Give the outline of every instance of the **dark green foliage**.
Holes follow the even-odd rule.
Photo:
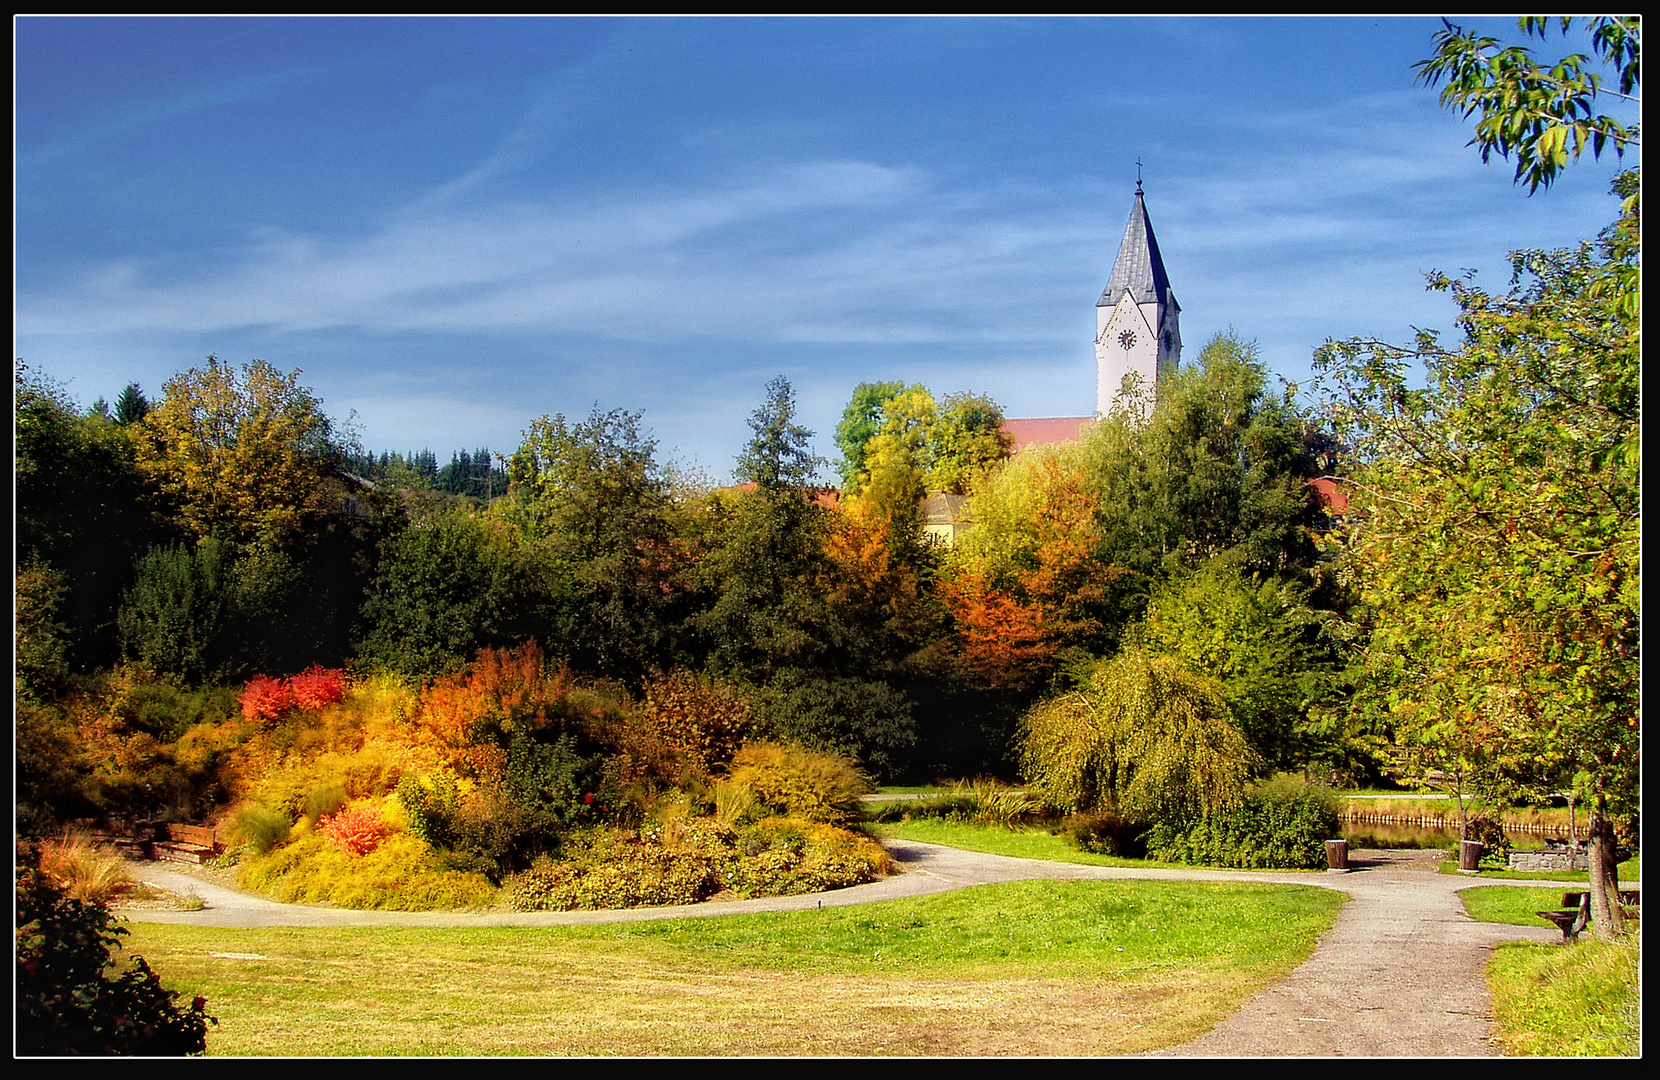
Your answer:
[[[1340,836],[1336,802],[1329,791],[1290,777],[1254,785],[1230,808],[1191,818],[1167,817],[1156,821],[1146,835],[1147,857],[1161,861],[1251,869],[1288,868],[1318,869],[1326,866],[1325,841]]]
[[[785,376],[777,376],[766,385],[766,401],[750,416],[749,423],[754,435],[738,459],[734,475],[740,484],[753,483],[767,493],[791,492],[798,493],[816,482],[817,470],[823,461],[809,448],[813,432],[795,422],[795,401],[791,384]]]
[[[1289,400],[1272,399],[1255,343],[1220,334],[1205,346],[1196,367],[1181,369],[1161,390],[1151,419],[1144,426],[1125,416],[1107,417],[1098,427],[1094,439],[1093,484],[1100,492],[1101,553],[1104,560],[1156,581],[1168,560],[1193,568],[1228,549],[1237,549],[1245,571],[1271,573],[1312,565],[1315,555],[1308,529],[1320,522],[1320,513],[1305,482],[1318,473],[1304,440],[1305,424]]]
[[[716,671],[758,683],[768,682],[775,673],[789,669],[826,670],[847,633],[828,606],[822,584],[830,568],[822,546],[828,529],[828,511],[819,504],[813,482],[819,461],[808,446],[812,433],[794,422],[793,391],[782,376],[767,384],[768,399],[749,419],[755,435],[739,458],[735,472],[738,481],[755,487],[740,495],[718,526],[714,546],[698,566],[698,575],[712,602],[694,619]]]
[[[1146,835],[1149,827],[1146,822],[1121,815],[1112,811],[1099,811],[1094,813],[1072,815],[1063,821],[1061,829],[1070,843],[1082,851],[1125,858],[1140,858],[1145,856],[1147,851]]]
[[[17,690],[20,695],[48,699],[61,688],[68,674],[68,627],[56,619],[66,588],[61,575],[37,558],[28,565],[19,567],[14,580],[15,645],[14,654]]]
[[[194,550],[181,545],[154,548],[138,561],[136,579],[123,601],[117,617],[124,656],[159,673],[197,684],[230,677],[230,643],[223,634],[230,604],[227,553],[221,543],[209,537]]]
[[[851,677],[822,676],[802,671],[789,671],[752,691],[757,731],[771,738],[794,742],[853,759],[879,777],[890,778],[899,774],[909,762],[918,739],[908,697],[885,682]]]
[[[455,512],[444,512],[416,522],[383,543],[378,567],[362,610],[366,631],[358,646],[360,656],[374,666],[409,675],[427,675],[459,669],[480,647],[504,645],[529,636],[536,596],[535,583],[526,580],[508,525]]]
[[[132,382],[126,386],[116,400],[113,418],[118,425],[125,426],[141,422],[150,411],[150,403],[137,382]]]
[[[116,659],[115,612],[119,599],[132,580],[134,559],[145,549],[168,538],[169,530],[154,513],[157,503],[137,470],[128,431],[101,419],[80,417],[64,391],[18,364],[15,392],[14,490],[16,521],[16,565],[45,566],[60,575],[62,590],[54,619],[64,627],[65,659],[73,669],[84,671],[110,664]]]
[[[68,898],[36,866],[36,853],[27,845],[19,845],[16,864],[16,1052],[23,1056],[66,1055],[179,1055],[204,1053],[207,1027],[217,1020],[205,1013],[206,1000],[197,996],[187,1008],[177,1003],[179,992],[166,989],[141,956],[119,966],[113,956],[126,932],[105,907]]]
[[[579,671],[620,679],[637,688],[648,671],[665,663],[669,645],[668,630],[677,593],[667,479],[654,459],[655,443],[641,432],[639,413],[595,410],[582,423],[568,424],[562,415],[535,421],[509,464],[513,498],[506,512],[531,539],[527,557],[534,560],[549,596],[549,625],[542,634],[552,650]]]

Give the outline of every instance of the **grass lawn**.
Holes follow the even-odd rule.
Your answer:
[[[1344,899],[1330,890],[1240,883],[1018,882],[859,907],[780,914],[560,928],[231,930],[133,923],[127,948],[145,956],[173,989],[206,996],[220,1024],[208,1034],[209,1051],[221,1055],[1086,1055],[1130,1053],[1181,1044],[1207,1030],[1308,957]]]
[[[1144,859],[1131,859],[1084,852],[1074,847],[1062,836],[1040,827],[1005,828],[937,819],[919,819],[913,821],[870,826],[878,835],[1007,856],[1103,866],[1192,868],[1185,865]],[[1303,871],[1287,870],[1277,872],[1296,873]]]
[[[1632,1056],[1640,1051],[1640,932],[1614,944],[1585,937],[1570,945],[1507,942],[1498,948],[1488,966],[1488,981],[1494,997],[1494,1018],[1507,1054],[1537,1056]],[[1459,893],[1471,915],[1481,921],[1534,926],[1546,925],[1534,912],[1560,908],[1562,888],[1476,887]]]

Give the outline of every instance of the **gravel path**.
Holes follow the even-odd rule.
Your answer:
[[[1494,1054],[1484,967],[1494,945],[1504,940],[1560,941],[1557,930],[1479,923],[1465,915],[1457,891],[1476,884],[1535,885],[1539,882],[1483,881],[1436,872],[1432,851],[1352,851],[1350,874],[1097,867],[996,856],[895,839],[886,844],[905,872],[878,883],[816,895],[620,911],[544,913],[372,912],[271,902],[151,862],[130,865],[133,876],[179,894],[196,893],[208,905],[200,911],[122,910],[129,920],[227,927],[312,926],[551,926],[797,910],[859,904],[996,882],[1030,879],[1137,879],[1255,881],[1318,886],[1344,892],[1351,898],[1311,959],[1284,980],[1247,1003],[1238,1014],[1195,1041],[1153,1056],[1482,1056]]]

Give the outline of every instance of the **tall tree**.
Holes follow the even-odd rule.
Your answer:
[[[1593,922],[1600,935],[1621,933],[1614,826],[1640,802],[1640,183],[1635,172],[1616,180],[1621,216],[1594,247],[1514,254],[1515,284],[1502,296],[1436,275],[1430,286],[1454,294],[1464,343],[1448,350],[1428,331],[1404,349],[1364,340],[1334,343],[1323,350],[1319,366],[1335,381],[1337,414],[1365,464],[1355,483],[1358,525],[1349,551],[1371,602],[1368,697],[1381,700],[1410,740],[1458,753],[1490,788],[1519,782],[1569,784],[1590,810]],[[1464,35],[1450,25],[1421,69],[1428,80],[1449,79],[1442,103],[1481,115],[1475,141],[1484,151],[1518,155],[1518,182],[1545,189],[1584,146],[1635,146],[1637,132],[1593,111],[1601,81],[1575,56],[1543,71],[1524,51]],[[1627,95],[1639,82],[1640,24],[1634,19],[1593,19],[1591,40]],[[1419,389],[1409,373],[1421,364],[1429,384]],[[1542,36],[1548,24],[1524,19],[1524,30]]]
[[[131,585],[134,559],[150,545],[168,539],[171,531],[156,512],[154,494],[135,465],[131,431],[80,414],[61,388],[18,362],[14,400],[14,488],[18,569],[28,567],[38,575],[33,581],[55,580],[61,585],[51,618],[62,621],[67,660],[82,669],[113,663],[116,658],[115,610],[122,592]]]
[[[552,577],[556,624],[548,638],[551,646],[580,669],[636,683],[653,667],[666,663],[671,642],[671,608],[682,589],[676,582],[679,571],[668,514],[670,497],[667,477],[654,459],[655,443],[640,431],[640,414],[595,409],[585,421],[570,425],[562,415],[534,421],[509,465],[510,497],[502,513],[523,525],[532,549],[526,554],[540,561]]]
[[[765,401],[749,418],[753,436],[738,458],[735,475],[740,484],[754,487],[740,494],[713,550],[704,558],[699,574],[715,599],[696,621],[712,647],[712,659],[719,670],[764,682],[782,668],[814,667],[834,642],[825,621],[825,606],[817,586],[827,567],[823,546],[829,518],[813,484],[821,461],[810,448],[811,431],[796,422],[793,389],[782,375],[767,384]]]
[[[114,419],[117,424],[125,426],[137,423],[143,420],[150,410],[150,403],[137,382],[130,382],[123,390],[116,400],[114,412]]]
[[[333,426],[316,397],[298,382],[299,371],[284,374],[263,361],[253,360],[240,371],[210,355],[206,366],[181,373],[166,384],[163,401],[146,415],[136,439],[138,466],[162,491],[176,501],[180,522],[196,538],[212,535],[237,543],[260,542],[283,548],[295,540],[307,522],[328,508],[335,469],[344,457]]]

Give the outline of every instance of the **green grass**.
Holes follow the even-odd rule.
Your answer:
[[[1018,882],[864,906],[779,914],[574,927],[449,929],[329,928],[238,930],[134,923],[128,947],[144,955],[174,989],[206,996],[220,1024],[208,1034],[211,1054],[417,1055],[574,1054],[1124,1054],[1182,1044],[1238,1009],[1245,1000],[1304,961],[1344,900],[1330,890],[1240,883],[1112,882]]]
[[[1551,887],[1527,888],[1492,886],[1465,889],[1458,892],[1467,912],[1477,921],[1537,927],[1549,926],[1547,922],[1536,915],[1539,910],[1560,910],[1564,889]]]
[[[1084,852],[1070,845],[1065,838],[1038,827],[1009,829],[964,822],[954,822],[937,819],[919,819],[908,822],[887,824],[871,827],[878,835],[1007,856],[1103,866],[1148,866],[1169,865]]]
[[[1607,942],[1585,939],[1566,946],[1508,942],[1498,948],[1488,966],[1488,980],[1493,996],[1493,1016],[1507,1054],[1527,1056],[1637,1056],[1640,1052],[1640,938],[1635,935],[1623,942]]]
[[[1191,868],[1186,865],[1145,859],[1131,859],[1081,851],[1070,844],[1064,836],[1052,833],[1041,827],[1004,828],[963,822],[953,822],[937,819],[919,819],[913,821],[872,826],[872,831],[880,836],[911,840],[1006,856],[1088,865],[1122,867]],[[1297,873],[1306,871],[1287,870],[1282,872]]]

